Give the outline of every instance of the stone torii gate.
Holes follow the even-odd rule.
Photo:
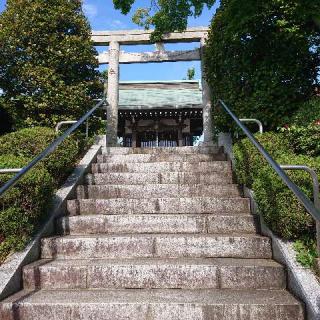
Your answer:
[[[137,53],[120,51],[120,45],[128,45],[151,44],[150,37],[152,31],[146,30],[97,31],[93,31],[92,38],[95,46],[109,46],[109,50],[98,55],[99,64],[109,64],[108,75],[108,79],[107,94],[109,105],[107,109],[107,146],[116,146],[117,142],[118,122],[119,86],[119,64],[159,62],[193,61],[198,60],[202,62],[203,52],[208,31],[208,28],[200,27],[197,28],[190,28],[183,32],[177,32],[166,34],[163,38],[163,43],[156,43],[156,50],[153,52]],[[212,144],[211,100],[209,87],[205,79],[203,63],[201,62],[202,78],[202,92],[203,114],[203,125],[204,145],[208,145]],[[177,43],[180,42],[200,42],[199,48],[194,50],[176,51],[166,51],[164,47],[164,43]]]

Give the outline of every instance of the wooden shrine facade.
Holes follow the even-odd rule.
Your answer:
[[[142,53],[120,51],[121,45],[129,45],[150,44],[150,37],[151,31],[141,30],[113,31],[95,31],[91,34],[95,46],[109,46],[108,51],[98,54],[99,64],[109,64],[108,73],[107,94],[109,105],[107,109],[107,146],[116,146],[119,136],[123,139],[124,145],[141,147],[156,146],[175,146],[192,145],[193,137],[203,133],[204,139],[204,144],[212,144],[211,105],[210,94],[202,66],[201,95],[201,101],[194,104],[187,102],[182,103],[178,97],[179,103],[154,103],[126,104],[125,108],[121,105],[119,77],[119,64],[161,62],[191,61],[202,60],[208,29],[201,27],[188,29],[184,32],[176,32],[164,35],[162,43],[155,44],[155,51]],[[164,43],[177,43],[179,42],[199,42],[199,49],[180,51],[167,51]],[[165,83],[153,83],[153,90],[160,89],[156,87],[177,86],[177,82]],[[142,84],[139,92],[142,97],[154,96],[144,93],[145,84]],[[182,99],[185,91],[177,89],[176,93],[181,95]]]
[[[200,86],[198,81],[164,81],[148,82],[144,81],[142,82],[121,82],[120,87],[118,129],[118,136],[123,142],[123,146],[128,147],[163,147],[192,146],[195,138],[200,136],[203,130],[202,111],[202,95]]]
[[[200,136],[202,132],[202,109],[197,110],[181,109],[177,111],[174,111],[170,109],[166,109],[161,111],[157,110],[132,110],[120,111],[119,118],[119,134],[122,135],[124,147],[172,147],[193,146],[194,138]]]

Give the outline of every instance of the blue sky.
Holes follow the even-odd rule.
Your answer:
[[[112,0],[84,0],[83,8],[85,13],[89,20],[93,30],[109,30],[132,29],[140,28],[131,21],[131,17],[136,8],[150,5],[150,0],[137,0],[132,12],[127,16],[122,15],[120,11],[114,10]],[[120,71],[120,76],[121,80],[129,81],[136,80],[179,80],[186,76],[187,69],[194,66],[196,70],[196,78],[200,77],[200,62],[179,62],[177,63],[145,64],[140,64],[122,65]],[[205,9],[201,17],[195,19],[190,17],[189,26],[205,26],[209,25],[211,19],[216,9],[216,6],[210,10]],[[144,46],[124,46],[120,49],[133,52],[150,51],[154,50],[153,46]],[[167,45],[167,50],[176,50],[193,49],[199,44],[173,44]],[[0,11],[4,10],[6,1],[0,0]],[[107,47],[101,47],[98,51],[106,51]],[[107,66],[100,68],[103,70]]]

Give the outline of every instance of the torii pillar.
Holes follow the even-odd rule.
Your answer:
[[[115,147],[117,144],[118,120],[118,115],[119,93],[119,57],[120,47],[119,42],[110,42],[109,47],[109,61],[108,78],[108,82],[107,97],[109,105],[107,107],[107,119],[106,142],[106,147]]]
[[[202,86],[202,92],[203,114],[203,145],[205,146],[209,146],[213,145],[213,131],[212,114],[211,95],[209,86],[206,80],[204,65],[204,55],[205,45],[206,41],[205,38],[202,38],[200,43],[201,53],[201,64]]]

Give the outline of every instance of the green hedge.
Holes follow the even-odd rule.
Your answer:
[[[315,157],[320,156],[320,125],[310,124],[306,126],[298,126],[294,125],[284,130],[284,132],[292,147],[295,153],[298,154],[309,155],[307,156]]]
[[[54,129],[43,127],[34,127],[20,130],[16,132],[10,133],[0,137],[0,154],[12,154],[16,156],[21,156],[29,158],[33,158],[44,150],[57,136]],[[54,185],[57,187],[72,170],[78,155],[80,147],[84,145],[79,143],[79,139],[74,135],[66,140],[47,158],[43,162],[46,168],[54,179]]]
[[[291,120],[291,121],[294,125],[303,126],[307,126],[316,122],[320,120],[320,97],[313,97],[313,98],[303,104],[302,105],[294,115]]]
[[[246,138],[234,144],[234,153],[236,164],[236,172],[239,182],[253,189],[260,211],[269,227],[277,234],[286,239],[298,239],[307,234],[312,234],[314,231],[314,220],[298,201],[295,196],[282,181],[275,172],[262,157],[254,146]],[[296,155],[290,147],[289,142],[285,135],[273,133],[267,133],[255,136],[277,162],[281,164],[304,164],[316,169],[319,173],[320,165],[320,158],[313,158],[302,155]],[[298,186],[312,199],[312,182],[310,177],[307,173],[299,171],[287,171],[287,173]]]
[[[235,169],[238,180],[240,184],[243,184],[251,188],[254,180],[258,173],[262,165],[266,164],[264,157],[260,154],[253,144],[247,139],[243,139],[238,142],[234,145],[233,150],[236,161]],[[255,137],[264,147],[268,151],[272,157],[276,158],[282,154],[292,150],[288,140],[284,134],[279,134],[271,132],[261,134],[256,134]]]
[[[38,165],[21,179],[18,184],[3,195],[0,199],[0,262],[11,252],[22,249],[26,242],[30,237],[39,223],[50,207],[50,203],[53,193],[53,180],[49,172],[45,169],[43,165]],[[28,163],[30,159],[10,154],[0,156],[0,168],[17,168],[22,167]],[[0,185],[4,185],[14,174],[2,174],[0,177]]]
[[[33,234],[50,208],[50,204],[54,191],[65,179],[73,169],[77,160],[86,149],[91,139],[87,141],[79,134],[70,137],[66,140],[49,156],[42,161],[27,174],[22,179],[14,188],[4,194],[0,199],[0,263],[12,252],[22,249],[28,240]],[[53,129],[44,127],[34,127],[7,134],[0,137],[0,168],[19,168],[24,166],[47,147],[57,136]],[[0,185],[2,185],[11,178],[13,174],[0,175]]]
[[[320,156],[320,97],[315,97],[309,101],[305,102],[299,109],[297,113],[292,117],[290,126],[288,125],[281,129],[284,134],[285,134],[291,145],[295,153],[298,154],[309,155],[307,156],[315,157]]]
[[[258,175],[254,181],[252,188],[261,213],[264,217],[265,221],[275,233],[286,239],[299,239],[305,235],[313,233],[315,225],[313,218],[304,208],[290,189],[285,185],[277,174],[269,165],[264,165],[259,171]],[[308,173],[301,171],[291,171],[289,170],[285,172],[312,201],[313,197],[312,191],[313,189],[311,177]],[[320,164],[308,157],[295,155],[282,155],[277,158],[277,163],[282,164],[300,165],[302,164],[310,166],[312,168],[319,168]]]

